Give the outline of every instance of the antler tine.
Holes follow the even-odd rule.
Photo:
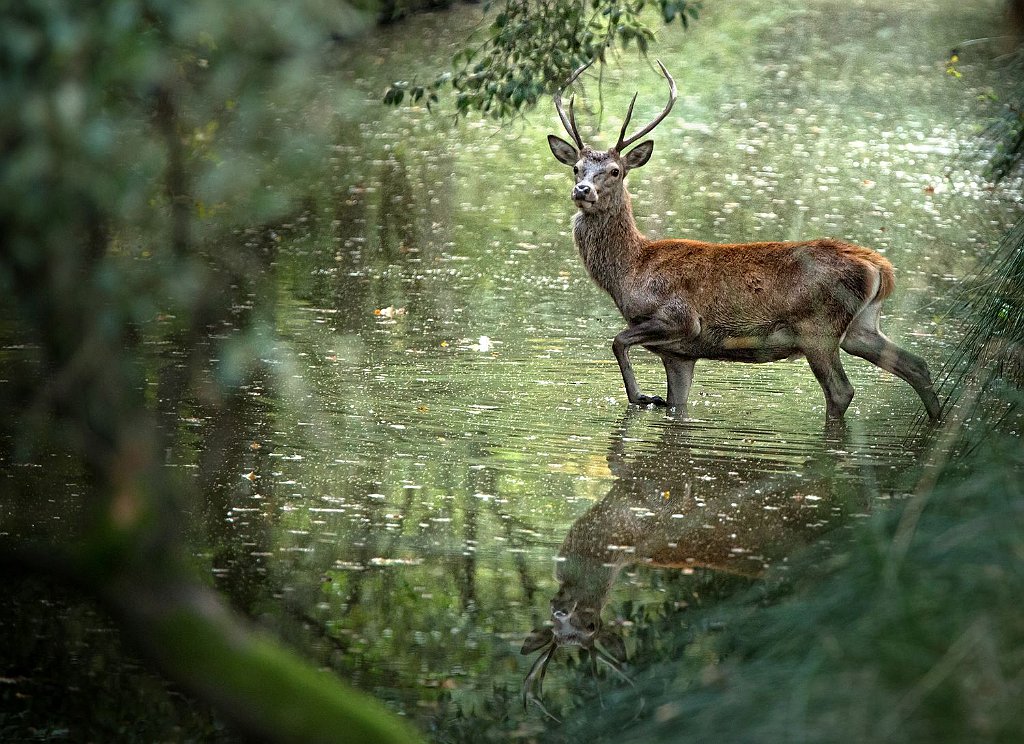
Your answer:
[[[618,143],[615,148],[617,152],[622,145],[634,108],[634,106],[638,96],[638,91],[633,96],[622,125],[618,139]]]
[[[594,678],[600,706],[603,710],[606,707],[603,701],[603,697],[601,690],[600,681],[598,675],[598,657],[596,648],[592,648],[590,653],[591,671]]]
[[[569,114],[567,115],[562,105],[561,93],[573,83],[592,63],[592,61],[581,66],[575,70],[562,87],[555,92],[553,98],[556,110],[563,125],[567,132],[576,144],[578,149],[582,150],[584,146],[582,139],[576,126],[573,109],[574,97],[570,100]]]
[[[569,112],[568,112],[570,124],[572,128],[572,134],[577,145],[578,149],[582,150],[583,144],[581,136],[579,135],[577,126],[574,115],[574,106],[575,96],[571,96],[569,104]]]
[[[636,684],[629,676],[624,673],[620,667],[620,663],[608,654],[600,649],[596,649],[598,652],[597,661],[603,663],[607,666],[621,679],[628,683],[632,687],[635,692],[639,692]],[[641,693],[640,704],[632,720],[634,721],[638,719],[645,706],[646,701]]]
[[[528,707],[528,703],[532,702],[538,706],[544,714],[557,722],[562,722],[558,718],[549,712],[542,702],[543,688],[543,682],[547,668],[558,647],[556,642],[552,641],[548,647],[542,652],[534,662],[524,682],[522,692],[524,710]],[[537,687],[537,694],[533,690],[535,682]]]
[[[663,75],[668,81],[670,88],[670,95],[669,100],[663,111],[648,125],[627,139],[623,139],[630,116],[632,112],[633,104],[631,104],[617,144],[614,149],[620,153],[626,148],[650,132],[668,116],[677,98],[677,87],[674,80],[660,60],[656,61]]]
[[[605,664],[618,676],[629,684],[635,689],[636,686],[632,679],[621,670],[621,663],[605,651],[595,646],[594,648],[596,660]]]

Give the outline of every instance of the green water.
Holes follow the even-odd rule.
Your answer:
[[[473,12],[415,19],[428,44],[383,34],[353,52],[345,85],[364,93],[363,113],[329,155],[336,175],[279,245],[277,319],[287,389],[272,400],[252,390],[261,412],[240,431],[235,483],[223,505],[225,545],[211,557],[229,592],[240,574],[260,576],[259,602],[286,604],[316,621],[310,639],[325,662],[424,721],[449,700],[483,717],[496,684],[516,688],[529,665],[517,652],[527,632],[544,620],[554,590],[553,560],[572,523],[600,500],[646,517],[655,539],[678,544],[707,531],[732,545],[728,564],[738,572],[784,562],[787,551],[902,496],[900,476],[918,460],[911,436],[921,405],[908,385],[857,359],[844,362],[857,391],[845,438],[823,438],[824,399],[805,362],[753,366],[700,362],[688,421],[628,409],[608,343],[623,323],[577,262],[568,229],[570,175],[550,156],[543,136],[560,131],[550,106],[504,126],[476,120],[453,126],[445,114],[379,108],[375,102],[386,83],[443,61]],[[629,180],[639,224],[650,235],[733,241],[837,236],[879,249],[898,267],[898,291],[887,304],[884,326],[893,338],[938,368],[957,332],[944,317],[951,293],[1007,225],[1013,207],[988,192],[957,157],[974,126],[981,80],[955,80],[944,72],[949,50],[965,38],[983,35],[993,8],[951,4],[821,3],[714,6],[692,33],[664,32],[656,52],[677,78],[681,94],[672,116],[655,132],[655,157]],[[607,144],[634,89],[639,89],[638,121],[663,106],[664,86],[651,65],[625,56],[583,86],[583,136]],[[603,614],[611,623],[622,608],[692,594],[688,570],[626,567]],[[646,391],[662,393],[661,363],[640,351],[637,372]],[[563,704],[566,673],[556,660],[547,685]],[[536,726],[539,713],[508,709]]]
[[[921,410],[909,386],[860,360],[845,359],[857,395],[841,442],[823,438],[824,398],[804,362],[757,366],[699,363],[688,422],[656,412],[629,412],[608,343],[623,323],[577,262],[568,229],[570,177],[549,154],[543,136],[560,131],[552,107],[503,126],[477,120],[453,126],[445,114],[379,108],[374,102],[386,83],[443,60],[473,12],[415,19],[429,43],[382,35],[352,53],[350,85],[365,95],[363,114],[329,155],[336,174],[280,244],[277,319],[287,388],[272,400],[250,391],[261,412],[239,431],[240,454],[223,515],[225,544],[210,558],[229,592],[240,574],[259,576],[258,602],[286,604],[317,621],[309,638],[327,663],[419,718],[432,716],[449,696],[467,712],[483,715],[495,684],[517,687],[529,663],[517,653],[526,633],[543,620],[555,589],[552,561],[573,522],[602,499],[645,514],[658,538],[677,543],[701,528],[733,542],[736,569],[785,561],[786,550],[898,498],[898,477],[917,460],[909,435]],[[939,366],[956,333],[943,317],[951,294],[1008,223],[1011,207],[988,193],[956,157],[973,128],[979,81],[957,81],[944,73],[949,50],[966,37],[982,36],[992,8],[900,3],[784,3],[766,11],[752,5],[711,8],[693,33],[665,32],[656,52],[678,80],[681,100],[655,134],[655,158],[629,178],[639,224],[650,235],[733,241],[837,236],[882,250],[898,269],[898,292],[887,304],[884,326],[895,340]],[[659,111],[666,93],[652,66],[626,55],[583,87],[583,137],[608,143],[634,89],[639,89],[638,121]],[[604,614],[610,623],[623,603],[663,602],[667,569],[632,567],[620,577]],[[662,392],[661,364],[640,352],[637,371],[647,392]],[[566,674],[556,660],[547,679],[557,699]],[[686,597],[687,579],[672,578],[671,591]]]
[[[824,397],[804,361],[757,365],[698,362],[688,420],[628,408],[609,342],[624,322],[582,269],[569,234],[571,176],[548,152],[545,134],[564,134],[550,105],[504,125],[377,103],[388,82],[438,70],[479,18],[474,8],[421,17],[351,47],[308,114],[343,111],[337,144],[323,155],[332,175],[312,187],[307,206],[275,231],[267,270],[277,337],[265,351],[274,380],[253,381],[223,418],[181,418],[182,446],[170,459],[188,475],[198,472],[209,498],[197,510],[198,556],[236,605],[280,631],[322,665],[370,690],[425,727],[460,710],[487,719],[496,686],[516,691],[532,660],[518,654],[524,637],[547,617],[558,548],[576,520],[601,502],[643,519],[652,542],[700,545],[710,533],[727,556],[686,555],[695,568],[627,565],[612,589],[604,620],[617,623],[631,648],[637,607],[708,602],[702,559],[739,575],[785,566],[788,553],[904,496],[918,457],[921,403],[908,385],[859,359],[843,357],[856,392],[845,436],[823,436]],[[1019,207],[1011,194],[992,193],[959,156],[978,124],[987,72],[955,80],[944,72],[950,49],[966,39],[991,35],[996,3],[784,2],[711,4],[693,31],[663,30],[655,52],[677,79],[681,96],[670,118],[658,128],[652,162],[629,176],[638,223],[648,235],[733,242],[834,236],[881,250],[897,267],[898,289],[886,305],[883,329],[938,369],[958,335],[946,312],[959,283],[994,244]],[[580,88],[582,136],[608,145],[634,90],[640,91],[635,120],[650,118],[662,107],[666,90],[654,67],[627,53]],[[566,687],[580,676],[558,656],[546,681],[553,707],[577,716]],[[644,392],[664,394],[659,360],[639,350],[633,356]],[[509,729],[538,732],[542,714],[508,703]],[[742,591],[753,578],[721,580],[720,592]]]

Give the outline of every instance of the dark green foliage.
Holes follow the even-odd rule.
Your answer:
[[[55,597],[53,589],[34,579],[7,582],[5,599],[0,608],[0,667],[5,678],[0,686],[0,742],[51,741],[141,742],[195,740],[207,742],[235,742],[239,738],[211,713],[209,707],[186,695],[125,652],[113,622],[100,614],[82,597]]]
[[[343,2],[157,3],[113,0],[93,3],[4,2],[0,40],[0,302],[4,345],[32,350],[18,361],[24,381],[0,425],[0,449],[7,464],[57,463],[6,501],[0,555],[3,572],[39,576],[82,592],[110,612],[142,658],[260,740],[332,740],[344,733],[365,740],[414,741],[417,734],[372,699],[314,669],[234,614],[194,571],[192,549],[184,540],[192,484],[172,473],[163,461],[174,430],[160,425],[190,403],[216,411],[257,367],[267,327],[245,293],[250,272],[263,279],[268,268],[266,250],[239,232],[283,216],[295,194],[293,175],[310,171],[322,131],[285,115],[308,92],[332,47],[357,29],[361,20]],[[175,738],[155,728],[117,729],[130,715],[98,709],[91,718],[44,734],[84,740]],[[4,738],[12,738],[11,726],[37,727],[35,701],[20,705],[17,691],[4,697]],[[74,520],[45,522],[34,517],[58,498],[74,505]],[[153,348],[171,337],[186,351],[174,364],[163,364]],[[212,332],[228,316],[237,321],[229,338]]]
[[[989,373],[1019,388],[1024,384],[1024,217],[1005,235],[990,258],[979,270],[959,299],[958,310],[969,322],[967,331],[947,365],[945,383],[958,397],[966,384],[973,382],[985,386]],[[976,390],[971,395],[980,395],[983,390]]]
[[[396,22],[418,12],[440,10],[448,8],[454,4],[454,0],[362,0],[364,1],[355,3],[356,7],[371,11],[375,11],[379,22],[385,24]]]
[[[579,3],[562,0],[503,0],[493,5],[494,15],[483,42],[468,45],[453,55],[452,71],[438,75],[433,81],[425,83],[403,81],[394,83],[384,94],[384,103],[393,104],[425,102],[429,106],[438,102],[440,91],[451,85],[455,98],[455,108],[458,115],[474,112],[498,118],[508,118],[531,108],[541,98],[561,86],[575,67],[595,60],[603,62],[612,50],[635,48],[644,55],[654,39],[654,31],[645,19],[645,10],[657,8],[664,23],[678,21],[684,27],[698,17],[699,0],[667,0],[624,2],[616,0],[591,0]]]

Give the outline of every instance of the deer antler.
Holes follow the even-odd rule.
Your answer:
[[[634,94],[621,129],[617,144],[613,149],[620,154],[626,148],[650,132],[668,116],[677,98],[677,88],[674,80],[660,60],[656,61],[663,75],[668,81],[670,88],[670,98],[662,113],[649,124],[629,138],[625,138],[627,128],[631,118],[637,94]]]
[[[574,100],[574,96],[570,98],[569,109],[568,116],[565,112],[562,105],[561,93],[573,83],[592,63],[591,61],[577,68],[562,87],[555,92],[553,98],[556,109],[564,128],[573,140],[580,151],[584,146],[582,138],[579,133],[575,122],[573,108]]]
[[[547,668],[558,647],[557,641],[552,640],[534,662],[523,684],[522,693],[524,710],[530,701],[536,704],[546,716],[560,723],[560,719],[549,712],[542,702],[543,688],[543,682]]]

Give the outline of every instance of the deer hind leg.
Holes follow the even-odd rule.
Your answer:
[[[669,318],[656,316],[631,325],[617,335],[612,342],[613,352],[618,362],[629,402],[635,405],[649,405],[666,406],[679,404],[667,402],[659,396],[648,396],[640,393],[629,357],[630,348],[638,344],[650,347],[656,347],[666,344],[694,338],[698,335],[700,326],[695,314],[683,308],[677,308]],[[688,371],[682,357],[678,357],[680,364],[670,369],[666,361],[666,367],[670,388],[675,388],[675,396],[670,389],[669,399],[681,399],[684,404],[692,380],[693,362],[690,361]]]
[[[826,419],[841,419],[848,408],[854,395],[854,389],[846,375],[839,358],[838,347],[804,349],[805,356],[817,380],[821,386],[825,395],[826,405]]]
[[[848,353],[865,359],[875,365],[901,378],[911,385],[920,397],[930,417],[934,420],[938,420],[941,412],[941,406],[934,391],[927,364],[922,358],[896,345],[881,332],[879,326],[881,303],[876,301],[871,303],[853,319],[840,346]]]

